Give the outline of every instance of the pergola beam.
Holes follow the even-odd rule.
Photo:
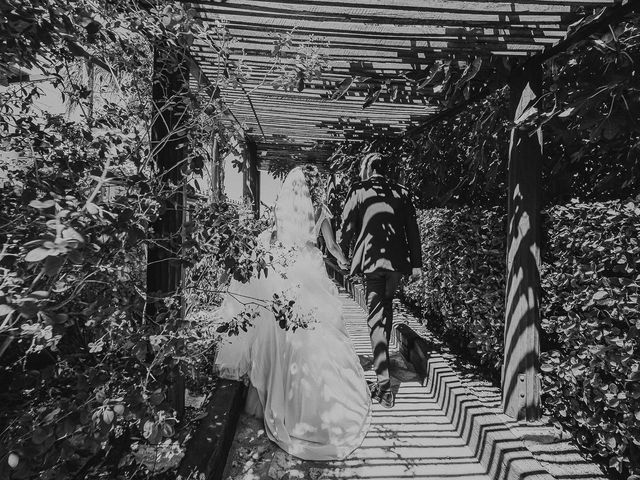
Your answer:
[[[522,68],[528,68],[536,63],[542,64],[556,56],[570,50],[593,35],[601,32],[610,26],[621,22],[628,16],[635,12],[640,11],[640,3],[636,0],[623,0],[620,4],[610,7],[605,7],[599,16],[581,27],[576,31],[554,45],[546,47],[542,52],[530,58]]]
[[[611,25],[618,23],[631,14],[640,10],[640,1],[625,0],[625,3],[610,7],[605,7],[600,15],[594,20],[588,23],[569,35],[563,40],[554,45],[547,47],[541,52],[527,59],[520,68],[527,70],[534,69],[558,55],[570,50],[593,35],[601,32]],[[430,126],[437,122],[458,114],[470,105],[480,101],[512,81],[513,74],[495,88],[483,91],[471,99],[466,100],[435,115],[419,125],[408,130],[408,134],[413,135],[421,132]]]
[[[211,201],[215,203],[221,200],[223,195],[223,169],[222,160],[220,154],[219,137],[217,133],[212,135],[212,142],[210,178],[211,186],[210,184]]]

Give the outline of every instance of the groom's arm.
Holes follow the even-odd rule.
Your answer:
[[[410,253],[411,264],[412,268],[422,268],[422,257],[420,231],[417,222],[417,217],[415,208],[408,192],[405,190],[406,219],[405,232]]]
[[[343,210],[341,218],[342,218],[342,224],[339,233],[338,242],[343,252],[348,256],[349,254],[351,243],[357,230],[357,220],[356,216],[357,210],[357,197],[356,190],[352,188],[349,192]]]

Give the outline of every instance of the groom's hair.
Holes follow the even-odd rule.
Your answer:
[[[385,164],[382,155],[376,152],[374,153],[370,153],[364,156],[361,163],[361,172],[366,166],[370,167],[373,172],[380,174],[384,174]]]

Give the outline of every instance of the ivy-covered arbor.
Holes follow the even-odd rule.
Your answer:
[[[453,1],[326,2],[310,1],[291,3],[275,1],[234,0],[225,2],[191,2],[203,22],[223,22],[236,40],[229,44],[228,59],[235,61],[232,69],[217,61],[217,53],[196,41],[189,52],[201,75],[216,85],[223,76],[222,93],[246,133],[245,162],[245,192],[258,206],[259,184],[257,168],[266,169],[280,163],[313,163],[321,165],[330,162],[338,144],[345,140],[364,141],[395,133],[416,132],[457,113],[508,83],[510,87],[511,116],[516,127],[512,130],[508,169],[508,260],[503,377],[503,405],[506,413],[516,418],[537,419],[540,415],[539,355],[540,249],[540,185],[543,154],[541,128],[525,121],[535,112],[542,94],[542,64],[595,34],[606,30],[637,9],[637,3],[629,1],[519,1],[515,2]],[[282,62],[275,64],[269,58],[275,52],[282,54]]]
[[[0,91],[0,138],[26,161],[8,176],[16,185],[2,181],[0,271],[4,274],[0,300],[0,351],[9,409],[0,412],[0,443],[0,472],[35,478],[45,471],[60,478],[98,477],[106,470],[135,475],[137,462],[155,471],[157,457],[175,449],[176,421],[164,413],[182,410],[184,387],[178,373],[199,367],[206,371],[212,336],[184,326],[185,268],[209,289],[198,294],[215,296],[230,274],[241,280],[266,267],[254,237],[261,228],[222,203],[199,201],[190,184],[211,156],[211,198],[220,198],[223,150],[239,146],[245,195],[258,214],[261,170],[284,170],[299,162],[329,167],[345,143],[385,141],[393,134],[410,144],[416,134],[428,137],[432,129],[446,130],[483,98],[503,101],[507,84],[511,98],[501,110],[503,129],[492,141],[510,151],[508,179],[498,183],[509,204],[503,391],[504,410],[515,418],[535,419],[539,416],[538,352],[540,280],[540,170],[543,157],[541,126],[548,118],[535,115],[542,98],[552,98],[540,78],[542,64],[560,53],[563,61],[574,46],[593,34],[592,43],[607,52],[618,46],[616,24],[637,11],[638,1],[534,0],[513,2],[413,0],[375,2],[236,0],[171,3],[160,1],[10,0],[0,4],[0,85],[12,88]],[[28,77],[36,66],[82,113],[76,120],[37,110],[38,78]],[[627,445],[637,440],[633,423],[609,436],[615,418],[600,425],[598,442],[607,444],[619,468]],[[606,117],[594,130],[610,138],[623,120]],[[598,210],[604,224],[615,223],[605,205]],[[613,78],[605,90],[615,92],[618,84],[633,80]],[[104,89],[118,92],[118,102],[103,97]],[[197,263],[204,254],[211,254],[213,267]],[[575,118],[572,107],[552,115]],[[130,449],[133,438],[144,438],[135,453]],[[640,395],[640,390],[631,388],[619,394]],[[636,369],[628,384],[638,387]],[[618,154],[631,150],[621,141]],[[627,382],[626,370],[616,380]]]

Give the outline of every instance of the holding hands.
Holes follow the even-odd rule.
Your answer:
[[[343,270],[349,270],[350,264],[349,266],[349,262],[344,255],[342,255],[337,258],[338,266]]]

